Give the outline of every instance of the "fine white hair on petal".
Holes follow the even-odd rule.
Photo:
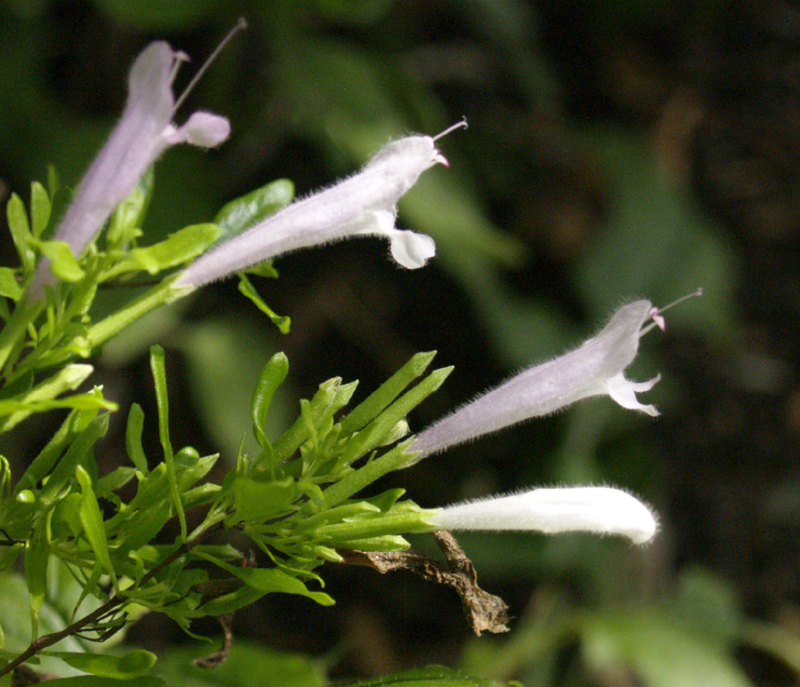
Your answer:
[[[655,407],[638,403],[634,393],[652,388],[658,378],[640,384],[624,379],[624,371],[637,354],[642,327],[652,307],[650,301],[640,300],[621,307],[603,329],[576,349],[542,364],[530,367],[500,385],[461,407],[421,432],[411,450],[420,452],[424,456],[535,417],[547,415],[566,407],[579,400],[598,395],[609,395],[624,407],[638,410],[652,415],[657,413]]]
[[[398,264],[411,269],[422,267],[435,253],[435,244],[430,237],[395,229],[396,203],[416,182],[422,173],[436,164],[446,163],[431,136],[413,135],[391,142],[378,151],[358,173],[318,192],[294,202],[260,223],[216,247],[189,266],[175,283],[175,287],[198,287],[270,259],[298,249],[321,245],[357,235],[383,236],[390,239],[392,256]]]
[[[569,487],[539,488],[510,495],[493,497],[452,505],[436,511],[429,519],[430,524],[444,529],[459,530],[494,530],[537,531],[548,534],[582,531],[603,535],[618,535],[627,537],[636,544],[644,544],[652,539],[658,528],[656,517],[646,505],[627,492],[613,487],[584,487]]]

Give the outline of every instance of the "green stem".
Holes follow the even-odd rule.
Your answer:
[[[149,312],[160,306],[182,298],[189,294],[193,288],[177,289],[172,287],[173,277],[166,280],[120,310],[94,325],[89,330],[87,338],[93,348],[101,345]]]

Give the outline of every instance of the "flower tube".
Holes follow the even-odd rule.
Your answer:
[[[422,173],[436,164],[449,164],[436,147],[436,140],[455,128],[467,125],[461,122],[435,137],[416,135],[393,141],[380,150],[358,173],[308,197],[295,201],[262,222],[215,248],[188,267],[175,283],[175,287],[198,287],[288,252],[302,248],[325,244],[357,235],[377,235],[389,238],[392,257],[397,263],[409,269],[421,268],[435,253],[435,244],[430,237],[409,231],[395,229],[396,203],[416,182]]]
[[[584,487],[540,488],[512,495],[495,497],[457,504],[440,509],[427,516],[426,521],[436,527],[449,530],[501,530],[534,531],[550,534],[580,531],[604,535],[618,535],[626,537],[636,544],[644,544],[652,539],[658,528],[656,518],[648,507],[627,492],[611,487]]]
[[[167,147],[184,142],[203,147],[213,147],[224,141],[231,131],[227,118],[205,112],[194,112],[183,126],[174,126],[175,102],[172,86],[179,62],[187,58],[184,54],[173,50],[165,41],[153,42],[138,56],[131,69],[128,81],[128,97],[122,117],[86,173],[53,238],[67,243],[74,255],[78,255],[100,230],[116,207],[135,187],[140,178]],[[53,279],[43,260],[29,290],[35,298],[40,296],[44,285]]]
[[[595,336],[576,349],[545,363],[531,367],[435,423],[419,435],[411,451],[420,452],[422,457],[534,417],[547,415],[587,397],[606,394],[625,408],[638,410],[652,416],[659,415],[656,407],[639,402],[635,394],[651,389],[660,377],[639,383],[626,379],[623,372],[635,358],[644,323],[657,311],[648,300],[639,300],[619,309],[608,324]]]

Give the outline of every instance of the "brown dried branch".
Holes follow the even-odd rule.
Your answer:
[[[441,531],[433,534],[447,561],[447,570],[440,562],[412,551],[400,552],[339,551],[346,564],[370,567],[382,574],[396,570],[404,569],[428,581],[452,587],[460,596],[467,621],[474,633],[479,636],[485,631],[499,633],[508,631],[508,606],[500,597],[490,594],[478,586],[477,573],[473,564],[450,532]]]

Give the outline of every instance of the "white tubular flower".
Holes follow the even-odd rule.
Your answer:
[[[661,377],[638,383],[626,379],[623,372],[636,356],[643,325],[657,310],[645,299],[621,307],[606,326],[595,336],[576,349],[550,361],[527,369],[499,386],[458,409],[422,432],[410,450],[419,453],[423,457],[455,445],[537,416],[545,416],[584,398],[600,395],[608,395],[624,408],[639,410],[652,416],[658,415],[656,408],[639,402],[635,393],[650,390]]]
[[[227,118],[204,112],[195,112],[184,125],[177,127],[171,123],[176,110],[172,86],[179,62],[187,59],[183,53],[176,52],[165,42],[153,42],[138,56],[131,69],[128,81],[128,97],[122,117],[86,173],[53,238],[68,243],[73,253],[77,256],[100,230],[116,207],[135,187],[139,179],[167,147],[184,142],[203,147],[213,147],[226,140],[231,130]],[[40,296],[43,285],[53,278],[45,266],[41,265],[31,288],[32,293]]]
[[[466,124],[462,122],[435,137],[414,135],[391,142],[379,151],[360,172],[326,189],[294,202],[265,220],[219,246],[197,260],[177,279],[175,287],[198,287],[288,252],[303,248],[325,244],[356,235],[376,235],[389,238],[392,256],[397,263],[409,269],[421,268],[435,253],[435,242],[428,236],[395,228],[396,203],[416,182],[422,173],[436,164],[449,164],[436,147],[436,140],[453,129]]]
[[[582,531],[603,535],[622,535],[636,544],[644,544],[652,539],[658,528],[656,518],[647,506],[625,491],[608,487],[565,487],[561,488],[539,488],[513,495],[496,497],[453,505],[433,512],[426,520],[433,526],[449,530],[500,530],[537,531],[548,534]]]

